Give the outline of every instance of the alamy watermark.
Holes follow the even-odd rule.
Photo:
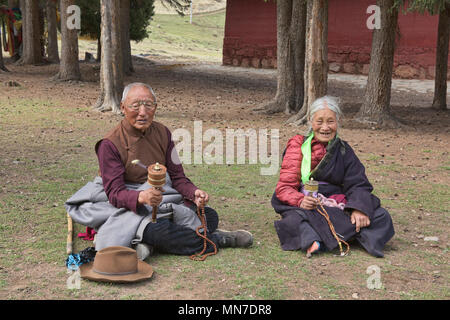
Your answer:
[[[381,27],[381,10],[379,6],[375,5],[369,5],[371,6],[367,7],[366,12],[367,14],[371,14],[366,21],[366,25],[369,30],[378,29],[382,28]]]
[[[73,29],[80,30],[81,28],[81,10],[79,6],[75,5],[70,5],[69,7],[68,5],[66,12],[68,16],[67,17],[66,25],[69,30],[75,30]]]
[[[380,289],[382,288],[381,275],[381,270],[379,266],[375,265],[370,265],[366,270],[366,274],[367,274],[371,275],[367,278],[366,282],[368,290],[369,289]]]
[[[181,142],[177,143],[175,148],[182,157],[178,157],[175,153],[171,156],[174,163],[193,164],[245,164],[247,155],[249,164],[268,164],[270,167],[265,167],[260,170],[261,175],[273,175],[277,173],[280,159],[279,154],[279,129],[271,129],[270,134],[267,129],[248,129],[244,131],[243,129],[226,129],[225,138],[219,129],[209,129],[202,133],[202,121],[194,121],[194,137],[192,145],[191,135],[189,131],[185,129],[178,129],[173,132],[173,141],[181,140]],[[66,25],[69,30],[81,30],[81,10],[79,6],[75,5],[67,6],[67,18]],[[375,5],[370,5],[366,10],[366,14],[371,14],[366,21],[367,28],[372,30],[381,28],[381,11],[379,6]],[[270,152],[268,152],[268,136],[270,136]],[[203,142],[212,142],[206,146],[203,150]],[[236,163],[235,160],[235,138],[236,140]],[[248,140],[248,153],[246,149],[246,140]],[[192,157],[192,147],[193,145],[193,160]],[[224,140],[225,142],[225,153],[224,150]]]
[[[81,287],[81,278],[80,271],[79,269],[75,270],[67,269],[67,272],[69,275],[68,279],[67,277],[66,283],[67,289],[73,290],[74,289],[80,289]]]
[[[274,175],[278,172],[280,160],[279,143],[279,129],[225,129],[225,136],[222,131],[215,128],[211,128],[203,132],[203,121],[194,121],[193,126],[193,137],[188,129],[180,128],[173,131],[172,136],[175,146],[171,156],[172,160],[175,164],[214,164],[218,165],[239,164],[255,164],[269,165],[266,167],[261,167],[260,172],[261,175]]]
[[[75,5],[71,5],[67,7],[66,13],[68,14],[66,25],[69,30],[75,29],[80,30],[81,28],[81,10],[79,6]],[[366,8],[366,13],[371,15],[366,19],[366,24],[367,28],[371,30],[376,29],[381,29],[381,10],[379,6],[375,5],[371,5]]]

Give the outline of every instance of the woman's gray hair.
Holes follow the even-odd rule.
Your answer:
[[[147,88],[151,93],[153,97],[155,103],[157,102],[156,97],[152,88],[147,84],[139,82],[133,82],[135,83],[131,83],[126,86],[123,91],[121,102],[123,102],[125,101],[128,94],[131,89],[136,86],[139,86]]]
[[[309,122],[307,131],[306,132],[306,136],[309,136],[312,132],[312,128],[310,122],[311,122],[313,118],[315,113],[320,110],[327,108],[334,112],[336,115],[337,122],[343,115],[343,114],[339,106],[339,98],[325,95],[327,96],[322,97],[317,99],[311,104],[309,112],[307,115],[308,121]]]

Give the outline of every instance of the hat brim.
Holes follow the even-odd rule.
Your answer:
[[[123,275],[106,275],[98,273],[93,270],[93,261],[86,264],[82,264],[80,267],[80,273],[81,277],[87,279],[95,281],[105,282],[124,283],[129,283],[141,281],[146,280],[151,278],[153,274],[153,270],[150,265],[138,259],[138,270],[136,273]]]

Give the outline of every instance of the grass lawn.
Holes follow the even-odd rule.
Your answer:
[[[82,280],[80,289],[67,289],[69,275],[65,266],[67,222],[64,202],[75,192],[99,173],[93,145],[120,120],[120,116],[92,111],[91,107],[98,97],[99,85],[93,80],[60,83],[49,80],[57,71],[57,65],[19,67],[9,64],[10,73],[0,73],[0,82],[14,80],[22,85],[12,88],[0,83],[0,299],[322,299],[448,299],[450,281],[448,250],[450,191],[449,131],[441,123],[448,123],[448,113],[419,109],[393,108],[420,129],[374,130],[343,126],[340,133],[354,148],[366,168],[366,172],[383,204],[393,218],[396,234],[386,247],[384,259],[371,257],[357,244],[351,243],[351,254],[343,259],[327,252],[307,259],[302,251],[282,251],[272,223],[279,218],[269,203],[279,175],[260,175],[261,164],[199,165],[185,165],[186,175],[197,185],[211,194],[210,205],[219,212],[221,229],[247,229],[254,234],[254,245],[248,249],[225,249],[203,262],[192,261],[187,257],[159,254],[146,259],[156,273],[150,281],[128,285],[115,285]],[[251,114],[248,110],[273,98],[276,88],[265,78],[258,79],[229,77],[223,72],[215,74],[176,68],[163,68],[152,61],[138,60],[136,72],[125,81],[143,81],[153,85],[160,100],[156,119],[172,129],[186,128],[192,132],[193,121],[200,120],[207,126],[220,129],[224,135],[227,128],[277,128],[280,132],[280,155],[289,137],[305,129],[284,125],[287,115],[278,114],[271,116]],[[150,38],[132,46],[133,54],[150,55],[150,59],[175,59],[216,63],[221,61],[225,12],[195,16],[191,26],[188,16],[156,15],[150,26]],[[380,269],[381,287],[373,290],[368,287],[369,272],[374,265]],[[80,51],[96,52],[96,41],[80,40]],[[98,65],[83,63],[81,67],[84,76],[98,72]],[[75,253],[93,244],[76,238],[74,246]],[[345,95],[348,83],[339,87],[334,83],[332,89]],[[429,242],[424,240],[427,236],[438,236],[439,242]],[[76,224],[74,234],[85,231],[85,227]],[[352,99],[359,99],[364,93],[358,92]],[[430,123],[423,125],[423,119],[429,119]]]
[[[133,41],[131,43],[133,55],[156,56],[161,58],[178,59],[187,59],[208,62],[221,62],[225,20],[225,10],[213,13],[193,15],[192,25],[189,22],[189,15],[184,16],[164,14],[155,14],[148,28],[150,33],[149,38],[137,43]],[[88,51],[94,54],[97,52],[97,41],[79,40],[80,53],[84,59],[84,51]]]
[[[68,276],[64,267],[65,254],[66,218],[63,203],[77,190],[97,174],[97,162],[92,148],[100,133],[99,127],[106,129],[114,119],[97,115],[86,117],[87,107],[70,109],[59,104],[57,99],[2,99],[0,112],[1,120],[0,141],[2,145],[0,174],[2,178],[0,201],[0,243],[1,251],[0,288],[3,298],[82,298],[143,299],[152,297],[152,293],[161,295],[161,286],[171,294],[165,298],[272,299],[306,298],[349,299],[356,292],[365,298],[382,299],[387,297],[403,299],[438,299],[448,296],[448,286],[434,285],[406,290],[393,287],[392,283],[399,287],[397,276],[403,279],[407,273],[415,279],[438,279],[438,284],[449,278],[442,268],[448,261],[448,249],[444,247],[427,248],[421,245],[414,247],[415,237],[400,236],[387,248],[388,258],[378,259],[371,257],[358,246],[352,245],[351,255],[343,259],[329,254],[322,254],[309,261],[302,252],[284,252],[280,248],[272,222],[278,218],[269,203],[278,176],[260,176],[260,165],[185,165],[186,174],[198,185],[213,195],[210,204],[221,214],[221,228],[244,228],[252,231],[256,239],[252,249],[221,250],[218,256],[208,258],[205,262],[194,262],[185,257],[158,254],[148,261],[156,272],[155,279],[145,285],[119,286],[83,281],[80,290],[69,290],[64,286]],[[418,190],[416,182],[406,183],[400,186],[392,185],[387,179],[377,183],[376,191],[391,212],[398,231],[403,234],[406,229],[413,229],[416,218],[401,214],[407,210],[418,215],[420,210],[443,213],[442,218],[430,221],[427,229],[422,232],[423,236],[445,233],[448,228],[448,202],[442,200],[450,198],[449,188],[439,184],[432,184],[425,190]],[[362,157],[368,168],[368,174],[371,179],[392,175],[399,170],[408,170],[413,174],[419,174],[420,170],[399,164],[383,165],[373,153]],[[366,269],[372,265],[378,265],[383,273],[383,288],[369,291],[366,286]],[[75,252],[89,246],[89,242],[77,239],[75,243]],[[26,115],[29,124],[24,131],[22,115]],[[84,231],[84,227],[75,225],[75,233]],[[404,253],[397,252],[404,247],[410,248]],[[447,173],[446,167],[435,169]],[[410,263],[419,259],[420,263]]]

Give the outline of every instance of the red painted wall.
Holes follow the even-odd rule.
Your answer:
[[[223,52],[223,64],[227,65],[260,67],[267,68],[276,68],[276,2],[272,0],[227,0],[225,32]],[[372,38],[372,30],[367,29],[366,22],[370,15],[366,13],[367,6],[377,3],[375,0],[329,0],[329,29],[328,34],[330,71],[367,74],[370,61],[370,53]],[[403,14],[399,12],[399,21],[400,37],[397,43],[394,62],[394,76],[405,78],[434,78],[435,53],[437,34],[438,16],[423,15],[412,13]]]
[[[228,65],[242,66],[265,67],[271,68],[276,67],[276,44],[277,38],[276,31],[276,5],[274,0],[269,0],[265,2],[262,0],[228,0],[226,10],[225,33],[223,51],[223,64]]]

